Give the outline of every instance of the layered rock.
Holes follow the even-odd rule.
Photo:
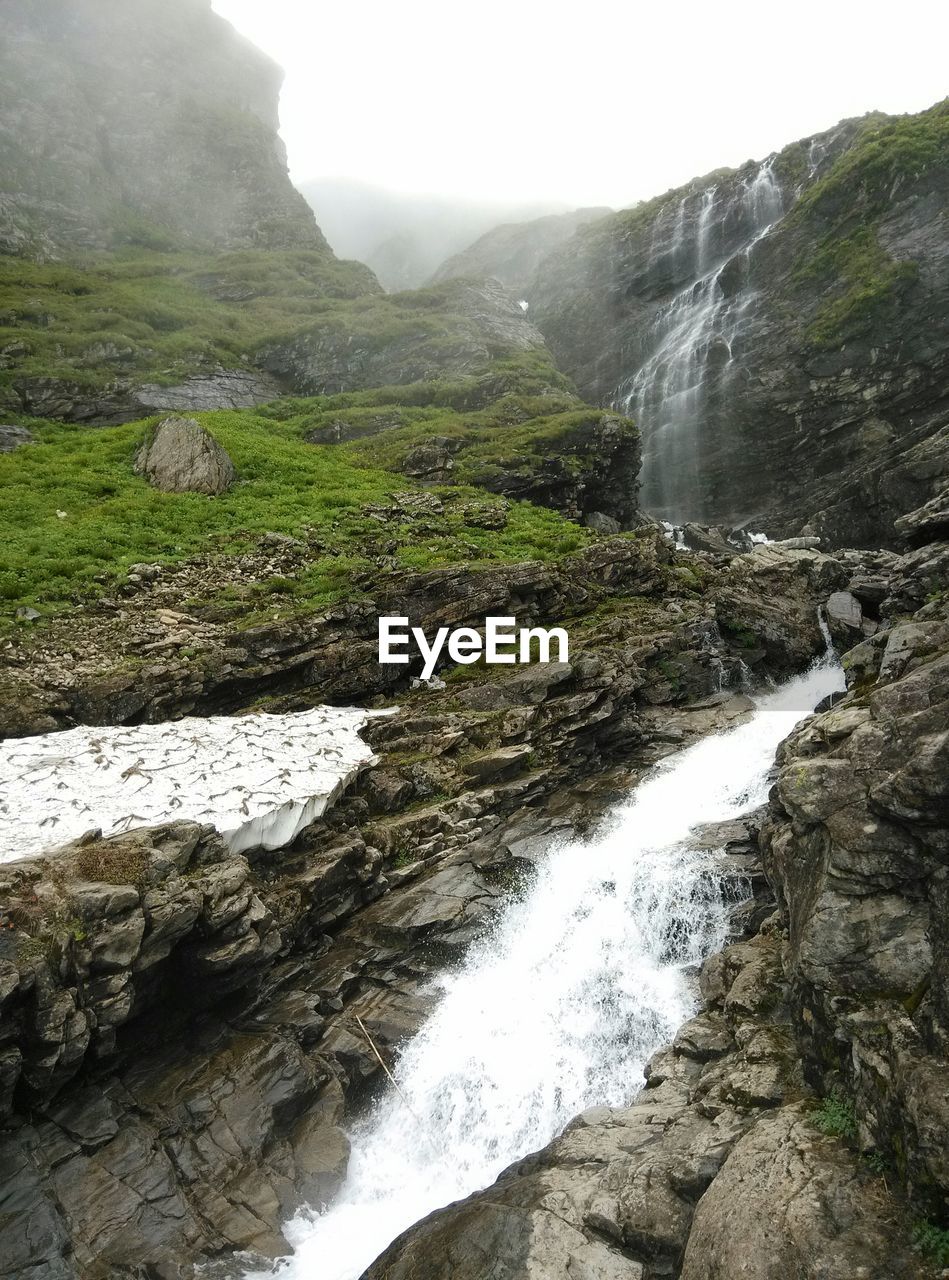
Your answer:
[[[804,723],[781,748],[777,780],[757,838],[776,910],[768,916],[768,889],[758,880],[760,900],[740,917],[747,936],[708,959],[700,974],[703,1008],[646,1067],[646,1086],[630,1107],[587,1111],[546,1149],[513,1165],[492,1187],[430,1216],[402,1235],[366,1272],[366,1280],[437,1280],[482,1275],[489,1265],[500,1280],[576,1272],[625,1280],[729,1280],[738,1274],[776,1280],[793,1267],[802,1274],[874,1280],[933,1275],[947,1209],[945,1002],[947,768],[949,632],[942,599],[931,600],[908,619],[904,611],[913,581],[919,594],[946,548],[937,544],[890,565],[883,599],[876,598],[881,628],[844,658],[853,690],[843,701]],[[869,570],[883,568],[879,558],[853,556],[851,589],[871,598]]]
[[[710,175],[655,201],[588,226],[541,263],[529,288],[530,315],[587,399],[621,406],[637,419],[646,439],[645,506],[672,519],[763,528],[774,537],[814,531],[837,546],[895,545],[895,519],[931,500],[944,486],[949,469],[945,432],[947,242],[941,212],[946,199],[946,103],[915,117],[853,121],[739,170]]]
[[[373,721],[366,733],[381,762],[287,850],[234,854],[205,826],[180,822],[106,840],[93,836],[47,857],[6,865],[3,890],[4,1060],[9,1127],[3,1138],[5,1225],[0,1272],[11,1277],[133,1277],[144,1268],[185,1279],[196,1265],[240,1249],[270,1256],[288,1251],[279,1227],[302,1200],[330,1199],[345,1172],[344,1114],[377,1082],[382,1070],[356,1014],[383,1055],[417,1027],[430,1005],[432,971],[477,938],[507,890],[530,872],[529,850],[595,814],[629,782],[625,772],[596,787],[572,785],[624,760],[637,772],[675,746],[747,713],[740,654],[719,633],[705,597],[664,602],[661,565],[640,547],[635,572],[608,542],[599,573],[615,594],[603,615],[596,612],[588,559],[577,565],[590,615],[569,663],[515,670],[499,668],[435,689],[402,692],[400,713]],[[784,655],[758,661],[761,672],[793,665],[823,643],[812,616],[817,597],[807,574],[793,569]],[[732,855],[746,876],[748,840],[730,834]],[[739,575],[729,589],[750,601],[762,586]],[[505,581],[498,586],[523,591],[528,580]],[[621,595],[633,583],[652,595]]]
[[[307,395],[332,394],[375,386],[396,385],[440,378],[457,378],[481,372],[492,360],[543,347],[543,337],[528,320],[516,301],[495,280],[479,284],[463,281],[444,284],[418,294],[396,295],[391,306],[363,316],[358,309],[348,315],[345,327],[332,315],[284,341],[263,347],[256,359],[262,369],[286,381],[294,390]]]
[[[0,194],[0,246],[5,252],[50,254],[77,249],[107,249],[130,243],[206,247],[327,247],[305,200],[291,185],[276,126],[281,71],[212,11],[209,0],[104,0],[37,4],[15,0],[4,9],[6,39],[2,56],[0,160],[4,191]]]
[[[651,528],[637,537],[599,539],[581,553],[548,564],[537,561],[475,569],[462,566],[417,573],[366,574],[363,602],[340,605],[321,615],[303,615],[249,625],[210,608],[200,618],[169,610],[168,600],[180,600],[182,584],[205,577],[215,562],[200,562],[180,576],[159,566],[141,566],[129,591],[137,623],[125,611],[89,609],[83,617],[84,651],[74,652],[76,617],[35,637],[23,636],[0,686],[0,733],[16,738],[74,724],[150,723],[185,714],[242,710],[265,695],[281,699],[278,709],[303,710],[321,701],[352,702],[403,690],[423,663],[379,665],[378,618],[391,612],[390,602],[430,635],[439,627],[482,626],[487,616],[515,616],[519,626],[570,623],[628,596],[633,637],[656,631],[632,646],[644,656],[677,649],[676,635],[706,649],[714,678],[726,679],[715,659],[717,647],[730,645],[747,670],[790,674],[822,650],[815,605],[847,580],[842,565],[816,552],[759,553],[735,558],[720,572],[697,556],[674,564],[672,547]],[[670,665],[667,680],[670,688],[693,689],[694,671]],[[668,585],[684,593],[666,608],[662,601]],[[298,563],[306,548],[290,546],[287,563]]]
[[[193,492],[213,496],[226,492],[236,479],[236,472],[228,454],[209,432],[192,418],[170,417],[162,420],[150,431],[136,458],[135,470],[159,490],[175,493]]]

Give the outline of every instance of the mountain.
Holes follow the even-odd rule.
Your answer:
[[[936,498],[949,476],[949,439],[946,428],[949,333],[949,239],[944,218],[949,186],[949,103],[914,116],[889,118],[877,115],[851,121],[735,171],[717,172],[643,205],[585,226],[540,261],[531,279],[517,283],[558,361],[588,399],[627,410],[638,420],[644,439],[643,499],[648,510],[672,520],[758,527],[778,536],[815,532],[836,545],[895,545],[899,516]]]
[[[570,239],[578,229],[609,215],[613,211],[605,207],[576,209],[564,214],[554,214],[524,222],[508,223],[495,227],[466,248],[443,262],[432,277],[436,281],[460,277],[476,278],[493,277],[520,295],[531,287],[541,262],[554,250]]]
[[[282,71],[200,0],[8,0],[4,7],[4,40],[0,53],[0,251],[56,254],[75,249],[118,248],[122,246],[221,248],[328,248],[305,201],[288,180],[285,151],[277,133],[277,103]]]
[[[368,263],[387,290],[405,290],[426,284],[443,261],[500,223],[524,221],[564,210],[562,206],[541,202],[523,203],[476,201],[404,194],[346,178],[324,178],[301,183],[301,190],[311,204],[333,249],[342,256]]]

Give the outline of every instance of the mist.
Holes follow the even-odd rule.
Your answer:
[[[735,1],[721,5],[619,6],[609,0],[592,0],[582,8],[527,0],[517,5],[485,0],[474,16],[431,0],[411,0],[397,7],[375,0],[318,8],[305,0],[215,0],[215,9],[286,68],[280,115],[293,178],[299,185],[320,177],[349,178],[394,191],[477,202],[626,206],[720,167],[738,165],[847,118],[874,110],[896,113],[919,111],[946,94],[945,47],[949,28],[944,10],[929,0],[907,0],[897,16],[883,3],[826,5],[807,0],[791,9]]]

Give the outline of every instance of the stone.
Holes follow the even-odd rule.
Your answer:
[[[738,1275],[749,1280],[784,1280],[789,1274],[833,1280],[891,1280],[895,1276],[922,1279],[927,1273],[926,1263],[913,1249],[900,1220],[899,1209],[838,1140],[821,1135],[808,1120],[807,1108],[798,1104],[763,1116],[737,1144],[697,1206],[682,1265],[681,1280],[731,1280]]]
[[[582,519],[585,526],[600,534],[612,534],[620,531],[620,523],[611,516],[599,511],[588,511]]]
[[[37,443],[35,436],[26,428],[10,424],[0,425],[0,453],[9,453],[24,446]]]
[[[156,487],[168,492],[191,492],[217,496],[230,488],[236,477],[235,469],[226,452],[205,429],[191,418],[169,417],[161,421],[150,433],[136,458],[135,470]]]
[[[831,594],[825,606],[828,618],[833,621],[855,630],[860,630],[863,622],[863,613],[861,605],[858,599],[848,591],[838,591]]]

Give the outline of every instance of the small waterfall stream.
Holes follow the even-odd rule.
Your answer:
[[[761,699],[751,719],[740,726],[702,741],[660,763],[591,839],[551,848],[525,896],[506,905],[489,936],[471,950],[461,968],[441,977],[442,998],[419,1032],[404,1048],[394,1071],[402,1098],[390,1091],[354,1128],[349,1176],[336,1201],[323,1214],[303,1211],[286,1228],[295,1252],[272,1272],[286,1280],[355,1280],[398,1234],[434,1209],[488,1185],[514,1160],[545,1145],[573,1115],[595,1104],[626,1104],[641,1087],[644,1062],[695,1011],[695,989],[686,971],[725,942],[730,894],[708,860],[689,848],[688,835],[696,826],[737,816],[764,800],[777,743],[827,694],[844,686],[830,649],[808,672]]]
[[[619,389],[615,402],[644,428],[642,506],[651,513],[666,520],[702,519],[703,511],[701,447],[705,413],[713,390],[725,390],[736,367],[735,352],[755,296],[744,282],[751,251],[784,214],[784,193],[774,173],[772,156],[736,186],[733,180],[686,194],[658,218],[653,233],[653,255],[669,254],[675,274],[688,280],[655,315],[643,340],[644,359],[639,368]],[[725,273],[737,273],[742,277],[737,286],[725,287]]]

